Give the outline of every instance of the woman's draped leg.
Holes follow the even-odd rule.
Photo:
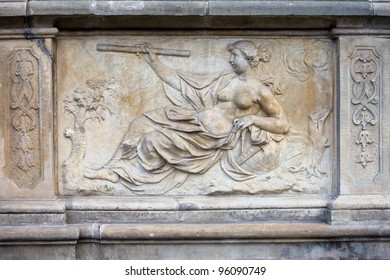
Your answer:
[[[136,157],[137,149],[138,144],[145,134],[152,132],[157,129],[156,124],[148,118],[142,115],[131,122],[127,131],[119,147],[115,153],[113,157],[108,164],[99,169],[87,169],[84,174],[85,177],[91,179],[107,180],[116,184],[119,180],[121,175],[112,168],[116,166],[118,161],[126,160],[130,160]]]
[[[114,159],[130,159],[136,156],[137,147],[142,138],[147,134],[160,129],[160,127],[154,122],[145,116],[143,115],[133,120],[130,124],[127,132],[123,138],[120,145],[113,158]]]

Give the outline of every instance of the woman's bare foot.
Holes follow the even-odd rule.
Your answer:
[[[96,170],[92,169],[87,169],[84,173],[84,177],[91,179],[94,179],[107,180],[111,182],[116,183],[119,181],[119,177],[116,173],[109,169],[100,169]]]

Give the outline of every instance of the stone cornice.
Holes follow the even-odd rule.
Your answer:
[[[71,15],[88,16],[121,16],[125,15],[140,16],[241,16],[354,16],[388,16],[390,13],[390,2],[386,1],[372,1],[366,0],[344,1],[323,1],[319,0],[289,1],[235,1],[231,0],[185,1],[170,0],[158,1],[129,1],[121,0],[113,1],[91,0],[71,1],[35,0],[18,0],[14,1],[2,0],[0,3],[0,17],[26,16],[67,16]]]

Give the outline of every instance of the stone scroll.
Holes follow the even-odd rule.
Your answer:
[[[293,39],[232,38],[145,37],[141,36],[105,38],[97,36],[79,39],[58,40],[58,100],[57,104],[58,124],[58,180],[60,195],[202,195],[327,194],[332,193],[334,148],[333,121],[333,55],[330,40],[315,38]]]

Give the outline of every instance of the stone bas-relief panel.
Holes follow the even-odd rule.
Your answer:
[[[331,40],[315,38],[283,39],[212,37],[196,38],[190,37],[124,36],[110,37],[96,36],[85,38],[64,38],[58,40],[58,101],[58,173],[60,193],[66,195],[149,195],[292,194],[297,195],[307,193],[323,194],[332,192],[333,124],[333,73]]]

